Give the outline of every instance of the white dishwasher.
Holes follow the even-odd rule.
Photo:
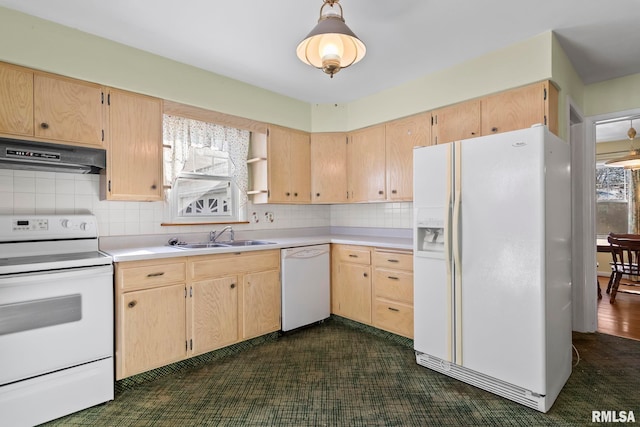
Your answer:
[[[326,319],[330,316],[330,281],[329,244],[282,249],[281,257],[282,263],[282,330],[287,331]]]

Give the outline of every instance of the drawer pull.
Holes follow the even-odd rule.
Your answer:
[[[396,259],[388,259],[387,261],[391,263],[397,263],[400,261]]]
[[[399,278],[394,276],[388,276],[388,279],[395,280],[399,280]]]
[[[368,274],[367,273],[363,273],[364,278],[365,277],[368,277]]]
[[[388,310],[396,312],[399,312],[400,310],[396,308],[390,307],[388,307]]]
[[[354,258],[358,258],[358,255],[353,254],[349,254],[349,257]]]
[[[232,283],[230,286],[231,289],[234,289],[236,285],[235,283]]]
[[[137,301],[135,300],[128,302],[128,307],[131,308],[135,307],[137,305]]]
[[[158,272],[154,273],[151,273],[147,274],[147,277],[155,277],[162,276],[166,273],[162,272]]]

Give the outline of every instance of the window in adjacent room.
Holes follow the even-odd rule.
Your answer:
[[[199,222],[229,222],[242,221],[246,219],[247,187],[248,179],[246,162],[250,137],[250,131],[180,117],[165,115],[163,121],[164,159],[164,179],[171,210],[172,222],[194,223]]]
[[[596,164],[596,232],[598,236],[605,237],[610,233],[627,233],[631,232],[630,227],[631,222],[630,217],[632,213],[631,190],[633,186],[631,171],[623,168],[605,166],[604,162]]]

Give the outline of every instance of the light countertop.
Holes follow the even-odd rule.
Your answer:
[[[266,238],[254,239],[272,242],[274,244],[240,247],[223,247],[192,249],[182,249],[169,245],[103,249],[103,251],[112,256],[114,262],[134,261],[186,256],[193,256],[226,253],[231,253],[296,247],[331,243],[370,246],[390,249],[413,250],[412,238],[400,237],[365,235],[331,234],[325,235],[317,235],[275,238]]]

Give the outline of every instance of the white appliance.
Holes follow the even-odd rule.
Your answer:
[[[543,412],[548,411],[571,373],[572,354],[571,335],[570,231],[571,225],[569,146],[542,126],[435,146],[416,148],[414,152],[414,343],[417,363],[470,384]]]
[[[282,266],[282,330],[287,331],[327,319],[330,315],[330,271],[329,256],[330,250],[328,244],[283,249],[281,253]]]
[[[113,345],[113,276],[112,259],[98,250],[98,239],[95,216],[87,215],[0,215],[0,412],[3,425],[18,426],[30,426],[46,422],[114,398]]]

